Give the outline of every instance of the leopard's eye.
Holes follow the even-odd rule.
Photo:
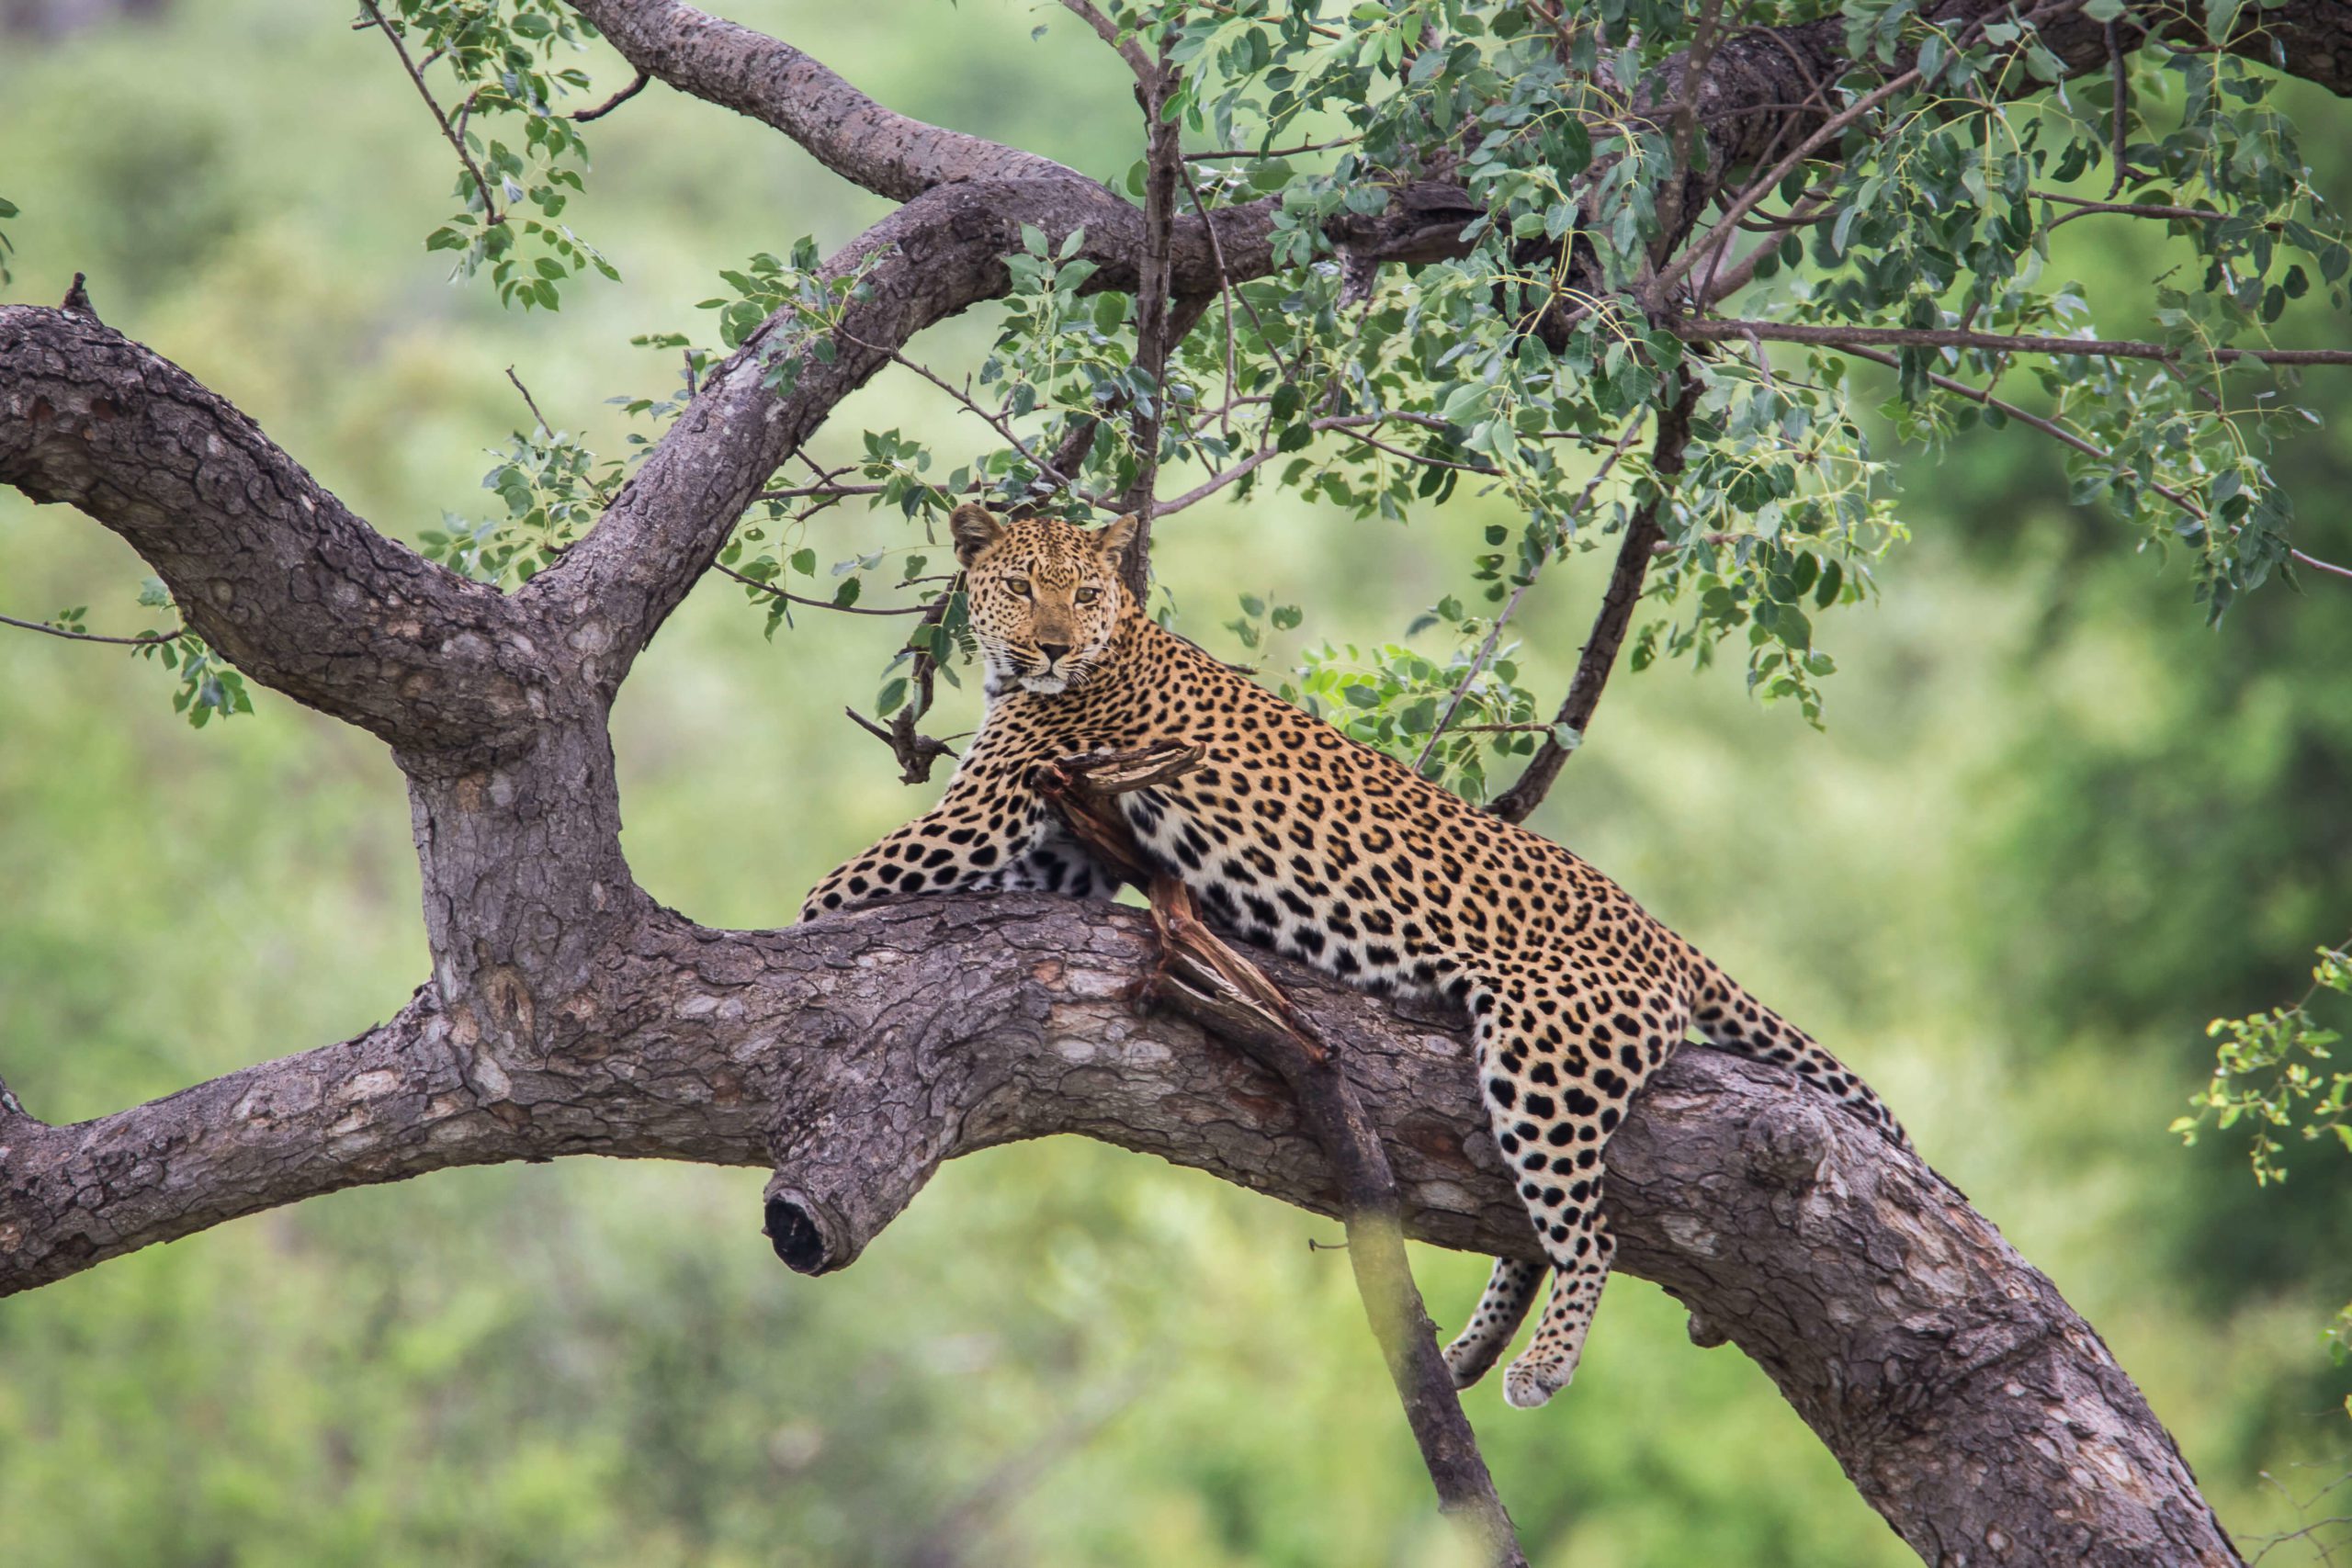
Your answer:
[[[1008,580],[1008,587],[1015,593],[1024,598],[1030,597],[1032,593],[1031,582],[1025,579],[1015,578]]]
[[[1088,586],[1078,589],[1074,596],[1077,604],[1086,605],[1095,604],[1100,597],[1100,589]]]

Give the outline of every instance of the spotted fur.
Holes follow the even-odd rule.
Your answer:
[[[1226,928],[1370,990],[1451,996],[1472,1016],[1480,1083],[1494,1134],[1533,1224],[1555,1284],[1541,1325],[1505,1381],[1513,1405],[1540,1405],[1571,1379],[1614,1251],[1603,1213],[1603,1151],[1634,1094],[1693,1028],[1714,1046],[1786,1066],[1897,1140],[1905,1138],[1879,1100],[1842,1064],[1758,1002],[1607,878],[1563,848],[1482,811],[1285,703],[1144,616],[1118,581],[1132,520],[1090,534],[1056,520],[1000,521],[978,506],[964,506],[952,522],[987,669],[988,711],[941,804],[831,873],[807,897],[804,919],[897,896],[973,888],[1031,888],[1108,897],[1115,884],[1038,799],[1032,770],[1069,754],[1174,739],[1202,747],[1203,764],[1169,784],[1120,798],[1136,840]],[[1447,1360],[1463,1387],[1491,1368],[1532,1304],[1545,1267],[1505,1258]]]

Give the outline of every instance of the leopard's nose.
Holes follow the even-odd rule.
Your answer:
[[[1037,646],[1049,665],[1059,662],[1070,650],[1070,645],[1040,641]]]

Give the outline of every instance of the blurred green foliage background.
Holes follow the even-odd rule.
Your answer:
[[[792,1277],[759,1237],[758,1173],[584,1162],[455,1173],[244,1221],[0,1304],[0,1557],[15,1568],[452,1564],[1428,1563],[1442,1556],[1423,1480],[1322,1222],[1137,1157],[1064,1140],[959,1162],[843,1277]],[[1623,676],[1536,827],[1573,845],[1871,1076],[1937,1163],[2069,1294],[2146,1389],[2230,1525],[2254,1537],[2346,1509],[2296,1505],[2352,1467],[2352,1436],[2319,1330],[2352,1290],[2352,1169],[2314,1150],[2285,1190],[2257,1195],[2230,1139],[2183,1151],[2163,1130],[2208,1067],[2203,1021],[2301,994],[2311,944],[2341,934],[2352,887],[2352,591],[2264,591],[2209,631],[2181,573],[2068,508],[2055,452],[2014,428],[1905,464],[1914,541],[1886,564],[1883,602],[1821,626],[1838,661],[1826,735],[1744,698],[1736,670]],[[511,364],[554,422],[617,454],[623,424],[605,399],[668,388],[674,364],[626,340],[696,321],[716,270],[811,231],[830,250],[882,210],[766,130],[655,87],[596,129],[597,177],[572,214],[627,279],[572,289],[560,314],[504,315],[420,245],[448,206],[448,155],[381,42],[294,0],[222,0],[44,42],[0,38],[0,193],[22,205],[13,299],[53,302],[84,269],[101,313],[234,400],[364,515],[402,537],[489,508],[478,479],[526,413],[502,373]],[[379,743],[258,691],[254,716],[196,734],[168,711],[169,677],[111,650],[8,631],[0,660],[0,1064],[35,1115],[76,1120],[367,1028],[425,973],[403,792]],[[925,803],[845,719],[904,627],[814,613],[768,644],[735,585],[710,579],[639,665],[616,717],[630,860],[653,895],[708,923],[780,925],[818,874]],[[1752,1366],[1690,1347],[1670,1300],[1620,1278],[1573,1393],[1530,1416],[1482,1387],[1469,1404],[1536,1562],[1635,1565],[1911,1562]],[[982,0],[838,6],[763,1],[733,13],[803,46],[892,106],[1114,175],[1135,155],[1124,76],[1058,8]],[[1386,640],[1455,581],[1487,515],[1469,494],[1406,530],[1264,499],[1172,521],[1156,559],[1193,635],[1221,649],[1238,592],[1306,604],[1301,639]],[[0,493],[0,610],[28,617],[85,603],[94,630],[137,630],[140,563],[86,518]],[[1560,691],[1606,558],[1547,578],[1522,615],[1527,680]],[[847,457],[865,425],[980,446],[934,389],[897,375],[844,407],[819,449]],[[2352,557],[2343,441],[2323,430],[2289,456],[2308,549]],[[2059,261],[2099,291],[2136,290],[2154,268],[2126,231],[2077,223]],[[1468,1309],[1484,1263],[1421,1250],[1422,1282],[1443,1323]],[[956,375],[987,341],[984,314],[917,345]],[[818,541],[848,555],[865,521],[833,513]],[[2352,414],[2349,380],[2313,389],[2318,405]]]

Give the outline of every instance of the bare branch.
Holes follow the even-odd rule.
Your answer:
[[[782,131],[836,174],[876,194],[905,202],[948,182],[1058,179],[1093,183],[1049,159],[933,126],[885,107],[820,62],[785,42],[698,10],[680,0],[574,0],[574,9],[590,20],[635,69],[681,92],[737,111]]]
[[[2066,206],[2075,209],[2057,219],[2048,226],[2051,231],[2082,217],[2108,214],[2186,222],[2208,222],[2221,220],[2228,215],[2216,211],[2171,206],[2094,200],[2068,196],[2062,193],[2036,190],[2030,193],[2032,198]]]
[[[532,419],[538,421],[538,427],[549,434],[555,434],[555,426],[548,423],[548,416],[538,411],[538,400],[532,398],[532,389],[522,385],[522,376],[515,375],[515,367],[509,365],[505,368],[505,378],[515,383],[515,390],[522,393],[522,406],[532,412]]]

